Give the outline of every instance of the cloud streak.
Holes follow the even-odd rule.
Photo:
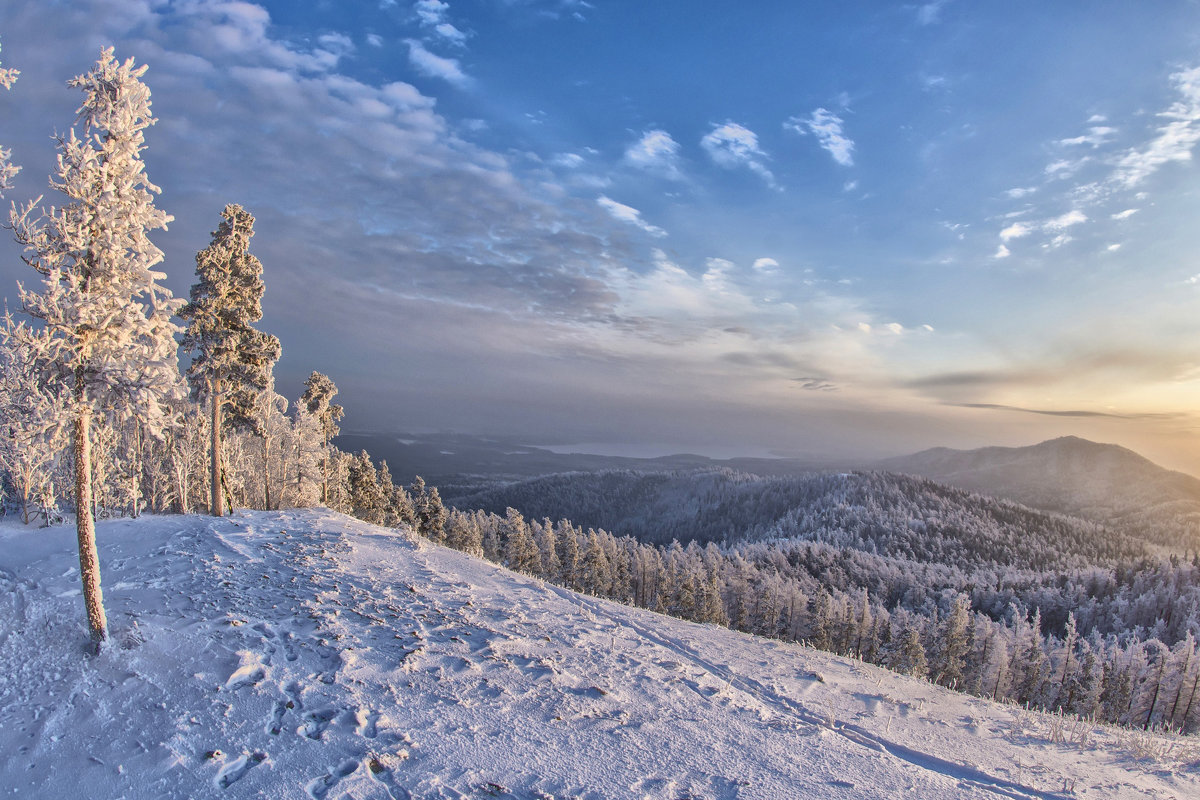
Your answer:
[[[460,88],[468,88],[473,81],[462,71],[459,60],[440,56],[429,51],[418,39],[406,39],[405,43],[409,49],[409,63],[422,75],[443,80]]]
[[[646,222],[641,216],[641,212],[633,207],[620,203],[602,195],[597,200],[597,204],[615,219],[632,225],[655,237],[665,237],[668,233],[663,229]]]

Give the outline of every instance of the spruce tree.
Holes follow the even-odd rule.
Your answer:
[[[158,435],[169,420],[169,403],[183,395],[174,336],[180,328],[170,320],[182,303],[156,282],[165,276],[153,269],[162,259],[162,252],[149,240],[148,231],[165,228],[172,218],[154,206],[153,195],[160,191],[145,175],[141,152],[144,148],[143,131],[155,122],[150,113],[150,90],[140,80],[147,67],[136,67],[132,59],[119,63],[108,47],[90,71],[68,82],[86,95],[73,129],[58,140],[59,158],[51,186],[68,197],[63,207],[37,211],[36,202],[12,211],[11,222],[16,239],[27,250],[24,260],[43,276],[42,294],[20,288],[23,308],[43,326],[21,344],[35,349],[47,386],[59,388],[70,405],[75,472],[75,505],[83,596],[91,635],[98,642],[107,637],[92,505],[93,422],[99,417],[101,428],[130,419],[140,420],[151,434]]]
[[[194,355],[187,373],[193,396],[209,405],[211,418],[210,429],[211,486],[210,514],[223,516],[222,487],[222,435],[226,422],[233,427],[261,433],[255,407],[259,395],[271,385],[271,369],[281,353],[279,340],[250,326],[262,318],[261,302],[264,291],[261,262],[247,251],[253,234],[254,217],[237,204],[227,205],[209,246],[196,254],[197,283],[191,287],[190,300],[179,313],[188,323],[181,347]]]
[[[336,423],[344,414],[342,406],[330,403],[338,392],[336,385],[329,377],[314,370],[306,381],[305,390],[300,401],[305,410],[317,420],[323,439],[324,444],[321,464],[322,474],[322,486],[321,503],[328,506],[330,494],[329,489],[332,469],[330,447],[331,439],[340,432]]]

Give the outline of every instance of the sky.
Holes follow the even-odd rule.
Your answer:
[[[1197,2],[1078,3],[1001,0],[887,3],[546,0],[271,0],[5,0],[0,7],[0,62],[22,72],[10,91],[0,93],[0,140],[23,168],[6,200],[55,199],[45,183],[54,163],[53,134],[70,129],[81,95],[65,82],[88,69],[106,45],[144,65],[158,123],[147,132],[145,162],[173,224],[155,235],[170,289],[184,297],[225,204],[241,203],[258,218],[252,250],[265,264],[264,328],[283,341],[277,387],[294,398],[312,369],[327,373],[340,388],[347,430],[506,434],[545,444],[596,443],[680,452],[882,457],[934,446],[1021,445],[1068,434],[1127,445],[1170,467],[1200,473],[1200,12]],[[16,281],[36,282],[13,242],[0,240],[0,292],[14,305]]]

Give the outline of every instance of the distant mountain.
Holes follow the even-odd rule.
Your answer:
[[[990,447],[966,451],[940,447],[877,463],[879,469],[925,477],[982,494],[1010,499],[1031,507],[1067,513],[1102,522],[1134,528],[1157,543],[1196,548],[1200,543],[1200,479],[1163,468],[1127,448],[1066,436],[1026,447]]]

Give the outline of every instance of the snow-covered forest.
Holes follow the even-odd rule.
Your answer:
[[[874,473],[767,479],[728,471],[644,474],[623,472],[550,476],[454,500],[484,510],[451,514],[443,537],[447,544],[563,585],[698,621],[715,622],[761,635],[799,641],[987,697],[1149,728],[1200,729],[1200,555],[1164,554],[1127,534],[1086,521],[1048,514],[911,477]],[[550,521],[572,506],[584,526]],[[621,534],[608,533],[593,520],[608,520]],[[503,517],[490,509],[507,502]]]
[[[367,453],[343,454],[334,443],[343,414],[333,379],[313,371],[300,398],[288,399],[275,392],[272,371],[283,344],[256,328],[266,287],[263,266],[250,252],[255,217],[239,205],[226,206],[194,264],[196,279],[186,302],[163,287],[162,255],[149,236],[171,222],[141,161],[145,132],[154,122],[142,67],[109,51],[69,84],[84,96],[75,125],[58,139],[59,159],[49,178],[55,198],[16,204],[9,222],[31,269],[18,312],[6,314],[0,332],[0,459],[6,503],[30,526],[75,516],[84,602],[93,639],[107,637],[94,521],[154,513],[223,515],[239,508],[270,510],[321,505],[385,527],[411,527],[427,538],[568,588],[687,619],[811,645],[982,696],[1135,726],[1192,732],[1200,728],[1200,561],[1195,540],[1153,544],[1129,531],[981,497],[917,478],[867,473],[773,480],[727,471],[649,475],[633,473],[557,476],[454,499],[455,511],[419,479],[404,489]],[[0,149],[0,180],[10,176],[9,152]],[[18,75],[5,70],[0,83],[9,85]]]

